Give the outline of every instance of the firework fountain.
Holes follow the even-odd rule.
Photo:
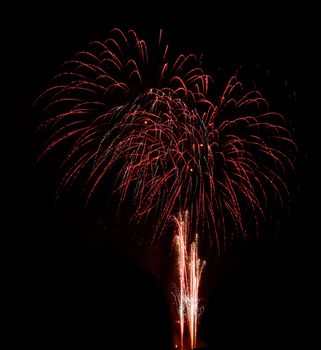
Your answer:
[[[64,63],[52,81],[50,86],[39,98],[37,103],[46,119],[39,129],[50,130],[51,135],[40,159],[56,148],[63,147],[68,150],[61,167],[63,175],[57,191],[57,197],[78,178],[85,179],[83,190],[87,201],[103,188],[107,197],[117,199],[119,216],[124,202],[132,204],[132,221],[138,223],[149,218],[155,218],[154,239],[162,237],[174,215],[177,229],[173,239],[177,250],[179,285],[176,297],[180,322],[181,348],[184,347],[184,332],[188,325],[191,349],[196,346],[197,326],[199,314],[199,285],[205,263],[199,257],[199,242],[209,243],[218,256],[237,237],[248,238],[243,218],[251,212],[258,233],[258,216],[263,215],[271,192],[283,203],[282,196],[289,191],[282,177],[288,167],[293,167],[291,153],[295,146],[283,116],[270,110],[269,104],[257,90],[244,91],[242,84],[235,75],[228,82],[221,95],[210,98],[210,89],[213,79],[202,71],[199,59],[194,55],[179,55],[174,61],[169,58],[169,46],[164,42],[162,30],[154,46],[149,47],[132,29],[126,33],[114,28],[107,41],[90,43],[88,50],[79,52],[70,60]]]
[[[174,294],[176,301],[179,318],[180,332],[180,348],[184,350],[184,341],[185,323],[187,323],[189,332],[190,348],[193,349],[197,343],[197,330],[199,319],[199,288],[202,272],[205,265],[205,261],[202,261],[199,257],[198,235],[195,236],[194,241],[190,244],[188,244],[189,239],[188,230],[189,223],[188,212],[185,212],[184,215],[180,213],[178,218],[174,217],[177,227],[177,233],[175,237],[175,241],[177,252],[177,260],[179,280],[179,288]]]

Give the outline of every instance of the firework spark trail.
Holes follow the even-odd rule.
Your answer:
[[[179,288],[178,292],[176,296],[178,309],[180,329],[180,340],[181,350],[185,349],[184,348],[184,340],[185,318],[185,304],[187,268],[186,266],[187,248],[187,232],[186,225],[188,225],[188,221],[186,220],[187,212],[185,214],[184,220],[181,213],[180,213],[178,218],[174,217],[177,227],[177,234],[174,239],[176,240],[177,254],[177,262],[179,278]]]
[[[199,286],[203,270],[205,266],[205,262],[200,259],[198,255],[198,236],[196,235],[195,240],[191,243],[189,243],[189,216],[187,210],[184,214],[180,213],[178,217],[174,217],[177,227],[177,233],[175,237],[175,241],[177,250],[177,260],[179,280],[179,289],[176,295],[179,319],[180,327],[180,344],[181,350],[184,350],[184,341],[185,323],[187,323],[189,332],[190,344],[190,348],[193,349],[197,344],[197,333],[199,318]]]
[[[188,311],[188,318],[190,333],[190,337],[191,349],[195,348],[197,343],[197,332],[200,313],[199,302],[199,289],[202,272],[205,266],[205,261],[200,260],[198,253],[198,235],[196,235],[195,240],[190,247],[190,258],[189,274],[188,272],[190,285],[189,290],[189,297],[190,305]]]

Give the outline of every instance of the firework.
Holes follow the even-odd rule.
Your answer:
[[[215,246],[217,257],[238,236],[247,238],[246,226],[253,223],[258,233],[259,216],[263,216],[271,195],[278,198],[282,206],[284,194],[289,192],[284,179],[286,171],[293,166],[294,143],[283,116],[271,110],[267,101],[258,90],[246,90],[236,76],[231,78],[219,96],[212,96],[213,79],[202,71],[199,60],[194,54],[186,55],[181,54],[175,59],[170,59],[168,45],[164,42],[162,30],[156,43],[146,43],[132,30],[125,32],[115,28],[105,42],[90,42],[88,49],[80,52],[62,65],[48,88],[37,100],[45,119],[40,128],[51,135],[40,159],[57,149],[65,151],[65,157],[61,167],[63,175],[57,191],[57,197],[78,179],[84,180],[82,186],[87,202],[103,189],[107,198],[116,199],[119,216],[124,203],[131,203],[132,211],[131,215],[136,224],[151,217],[155,223],[154,239],[159,239],[173,216],[177,227],[174,239],[177,253],[179,282],[175,294],[180,326],[181,349],[184,349],[184,335],[188,327],[190,348],[196,347],[199,312],[199,286],[205,262],[199,258],[199,239],[208,238],[210,243]]]
[[[178,261],[177,260],[179,279],[179,286],[174,294],[176,301],[179,316],[180,334],[180,345],[182,350],[184,349],[184,339],[185,323],[187,323],[189,332],[190,348],[194,349],[197,343],[197,331],[200,313],[199,300],[199,288],[202,272],[206,263],[200,259],[198,255],[198,235],[195,236],[195,240],[191,243],[189,243],[189,221],[188,212],[186,211],[183,216],[181,212],[178,217],[174,217],[177,227],[177,232],[175,239]]]
[[[262,213],[272,191],[282,200],[282,193],[287,191],[283,176],[287,168],[293,166],[289,150],[295,146],[282,115],[270,111],[268,103],[258,91],[245,91],[236,77],[231,78],[221,96],[211,99],[209,90],[212,80],[199,66],[199,61],[195,55],[180,55],[171,61],[168,54],[168,45],[163,41],[162,30],[155,45],[149,45],[132,30],[125,33],[116,28],[105,42],[92,41],[87,51],[78,52],[74,58],[64,63],[48,88],[38,100],[46,119],[41,128],[51,131],[51,135],[42,157],[60,146],[67,151],[62,167],[63,176],[57,193],[72,185],[78,177],[87,179],[83,185],[87,198],[92,198],[99,189],[104,188],[109,197],[116,197],[120,209],[124,202],[133,203],[133,220],[139,222],[149,217],[155,218],[155,237],[159,237],[172,215],[189,210],[191,232],[198,232],[201,238],[208,235],[218,254],[236,234],[246,237],[244,225],[245,208],[252,211],[256,226],[258,215]]]

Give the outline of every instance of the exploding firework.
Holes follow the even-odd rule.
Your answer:
[[[212,80],[199,66],[199,61],[195,55],[180,55],[171,61],[168,54],[168,46],[163,40],[161,30],[157,43],[153,46],[140,39],[134,31],[123,32],[116,28],[105,42],[93,41],[87,51],[78,52],[74,58],[64,63],[48,89],[39,98],[46,120],[41,126],[52,133],[42,157],[62,145],[67,152],[62,167],[64,174],[58,188],[58,195],[79,177],[87,179],[83,185],[88,200],[102,187],[106,192],[106,197],[117,197],[119,210],[124,202],[133,204],[133,220],[139,222],[149,217],[156,218],[154,238],[160,236],[172,216],[188,209],[191,231],[199,234],[200,238],[209,237],[219,257],[221,251],[235,235],[247,236],[244,224],[245,208],[252,211],[255,222],[258,226],[258,216],[262,213],[272,191],[282,200],[282,193],[287,191],[283,176],[287,168],[293,166],[288,152],[294,145],[292,138],[286,127],[283,116],[270,111],[268,103],[258,91],[245,91],[236,77],[232,77],[219,97],[211,99],[209,90]]]

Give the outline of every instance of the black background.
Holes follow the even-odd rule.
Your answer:
[[[317,127],[317,112],[314,95],[317,89],[316,25],[313,8],[290,7],[283,9],[266,4],[259,8],[238,6],[231,3],[223,8],[214,4],[213,8],[198,2],[182,5],[154,2],[147,5],[126,3],[97,5],[91,2],[83,5],[54,3],[22,7],[18,4],[4,12],[3,46],[5,63],[2,67],[7,97],[4,119],[10,125],[2,130],[4,140],[3,173],[9,177],[2,183],[6,210],[3,228],[4,269],[9,293],[6,300],[11,342],[36,348],[63,347],[110,348],[170,349],[171,335],[171,321],[167,295],[152,269],[131,254],[130,249],[107,245],[98,249],[99,243],[88,242],[88,233],[97,230],[92,215],[87,213],[76,200],[61,204],[54,204],[54,190],[57,178],[55,164],[37,165],[35,159],[40,149],[34,133],[38,120],[32,107],[33,101],[47,85],[59,64],[92,40],[105,38],[113,27],[132,28],[147,38],[162,28],[175,49],[204,54],[204,62],[210,72],[216,72],[219,66],[227,75],[242,63],[251,69],[259,62],[263,70],[268,68],[272,73],[272,82],[268,89],[275,105],[290,115],[299,149],[296,176],[292,181],[293,200],[287,213],[280,214],[281,223],[277,238],[259,242],[225,258],[225,265],[218,262],[210,272],[219,275],[212,284],[201,325],[201,334],[211,348],[221,349],[236,345],[260,348],[267,344],[274,346],[281,344],[287,348],[300,341],[305,349],[313,331],[310,312],[314,310],[313,285],[318,260],[315,221],[316,207],[313,201],[317,189],[313,164],[318,160],[310,152],[318,146],[313,130]]]

